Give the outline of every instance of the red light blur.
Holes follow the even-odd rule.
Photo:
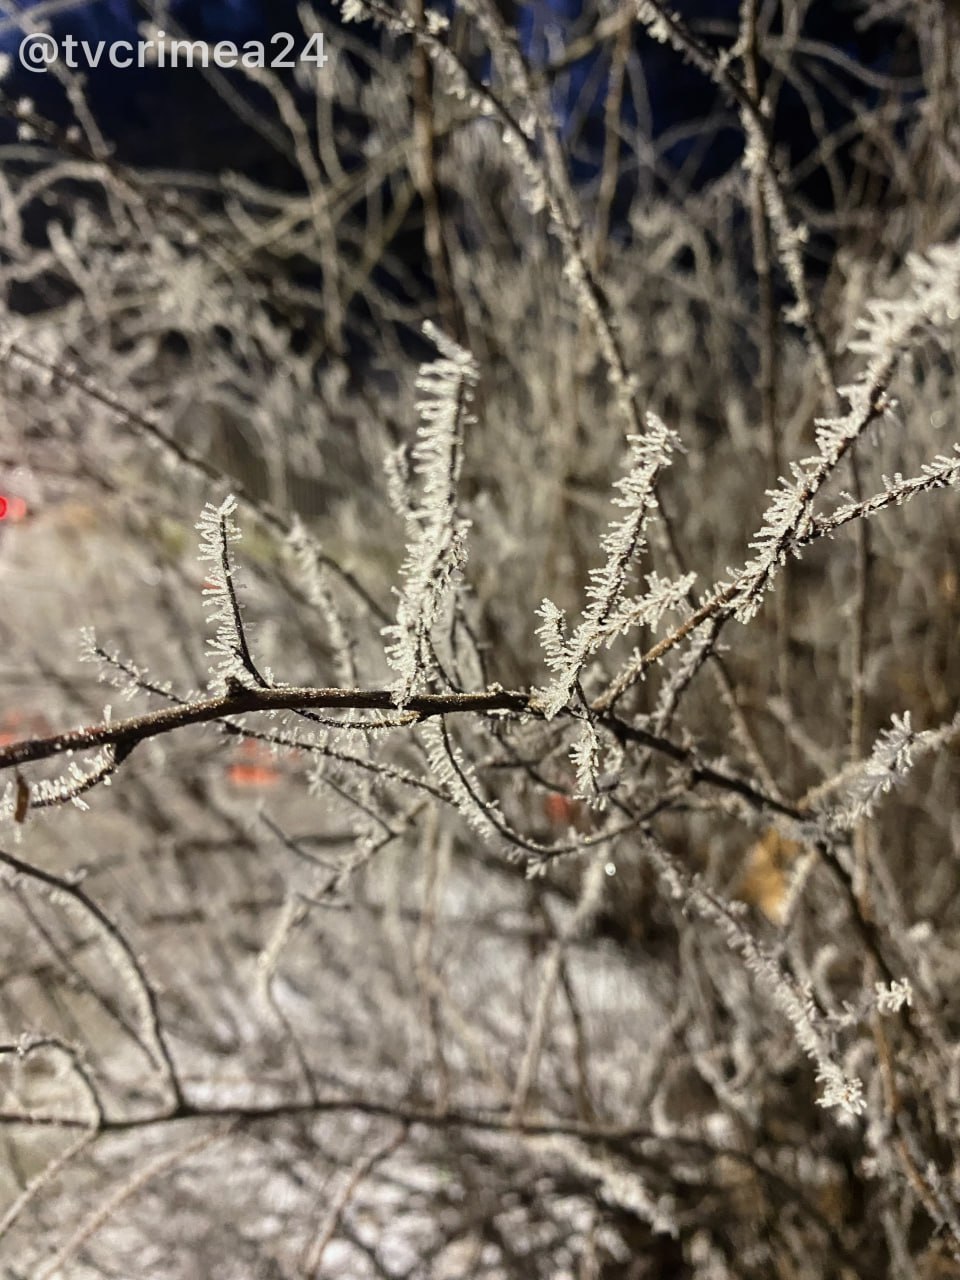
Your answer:
[[[27,505],[24,499],[15,496],[7,497],[0,494],[0,521],[8,520],[15,523],[24,519],[27,513]]]

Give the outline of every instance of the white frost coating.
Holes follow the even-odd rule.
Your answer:
[[[468,409],[479,373],[472,356],[428,322],[423,330],[440,351],[439,359],[422,364],[416,384],[421,396],[417,403],[421,421],[413,451],[413,471],[421,480],[419,502],[408,507],[406,519],[408,533],[406,555],[402,568],[396,623],[384,629],[386,657],[398,676],[392,687],[396,705],[401,708],[421,682],[432,662],[428,644],[431,628],[452,596],[466,560],[466,535],[471,523],[457,514],[457,486],[462,464],[463,431],[472,419]]]
[[[229,494],[219,507],[207,503],[196,526],[201,536],[199,558],[202,563],[209,565],[203,590],[209,623],[216,628],[214,635],[208,640],[207,651],[217,662],[211,669],[211,688],[223,690],[230,681],[250,682],[250,674],[242,659],[244,643],[240,627],[236,591],[236,576],[229,560],[229,545],[242,537],[234,517],[237,507],[237,499]]]
[[[900,716],[894,715],[891,720],[891,727],[881,732],[869,757],[860,763],[847,781],[846,800],[838,815],[842,823],[851,824],[871,815],[884,795],[895,786],[903,782],[919,759],[943,746],[960,731],[960,713],[951,721],[936,729],[916,732],[912,728],[910,711]]]
[[[642,437],[629,437],[632,469],[614,485],[621,492],[612,501],[628,513],[620,520],[612,522],[600,545],[607,555],[605,565],[591,570],[587,595],[590,602],[576,631],[567,638],[563,613],[551,600],[544,600],[537,614],[543,621],[537,630],[549,669],[555,673],[552,681],[537,693],[537,707],[549,718],[557,714],[569,699],[586,662],[605,644],[609,645],[623,631],[641,621],[652,622],[681,599],[694,579],[688,575],[675,584],[652,575],[648,578],[649,593],[639,599],[625,599],[630,574],[637,557],[646,545],[645,529],[657,506],[655,487],[660,471],[670,463],[675,437],[658,417],[651,413],[647,415],[648,432]]]

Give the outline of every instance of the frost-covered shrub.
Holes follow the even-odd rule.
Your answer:
[[[825,275],[810,269],[807,210],[765,127],[779,75],[845,54],[808,45],[747,0],[729,57],[717,58],[693,24],[650,2],[637,17],[725,92],[745,140],[743,167],[683,200],[636,195],[628,237],[607,234],[620,153],[595,187],[576,189],[545,90],[497,8],[471,4],[448,29],[435,17],[366,0],[349,10],[389,26],[398,55],[356,78],[345,61],[315,94],[353,96],[374,123],[363,168],[337,171],[336,139],[285,123],[306,178],[303,194],[280,193],[228,174],[213,205],[188,179],[128,170],[96,153],[82,122],[67,154],[33,117],[2,188],[4,286],[60,280],[47,309],[2,319],[3,479],[30,514],[2,531],[2,974],[0,1255],[12,1276],[810,1277],[947,1275],[957,1268],[958,961],[957,343],[960,314],[956,34],[949,13],[929,5],[914,34],[920,63],[909,129],[883,96],[859,123],[890,203],[837,199],[838,248]],[[433,294],[402,291],[382,184],[421,207]],[[22,235],[25,213],[46,194],[70,213],[42,250]],[[351,365],[342,332],[358,316],[373,357]],[[598,11],[597,39],[616,41],[620,26]]]

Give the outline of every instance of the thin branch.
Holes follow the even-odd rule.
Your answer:
[[[0,772],[23,764],[108,745],[114,747],[121,763],[143,741],[190,725],[214,722],[224,717],[252,713],[312,708],[396,711],[392,691],[384,690],[279,687],[247,689],[234,685],[223,695],[161,709],[122,721],[110,722],[0,747]],[[496,689],[485,692],[468,694],[426,694],[408,698],[404,709],[417,713],[421,721],[432,716],[468,712],[528,712],[529,695]]]
[[[114,395],[104,390],[72,366],[45,357],[14,339],[4,338],[0,341],[0,350],[6,358],[12,356],[52,377],[55,381],[79,391],[91,401],[106,409],[120,421],[152,441],[179,462],[197,474],[218,485],[223,485],[224,477],[218,468],[201,455],[179,441],[149,416],[130,408]],[[268,502],[253,495],[237,478],[230,477],[230,487],[239,503],[274,533],[287,540],[293,536],[295,527]],[[365,605],[381,623],[390,621],[389,615],[352,573],[314,545],[311,549],[319,563],[336,575]]]
[[[135,989],[143,1001],[146,1024],[159,1056],[169,1088],[176,1104],[180,1105],[184,1101],[180,1080],[170,1052],[162,1025],[156,991],[148,978],[140,960],[121,930],[100,906],[76,883],[28,863],[4,850],[0,850],[0,863],[16,874],[44,885],[49,890],[78,904],[84,913],[95,921],[100,930],[122,954],[124,963],[128,965],[135,981]]]

